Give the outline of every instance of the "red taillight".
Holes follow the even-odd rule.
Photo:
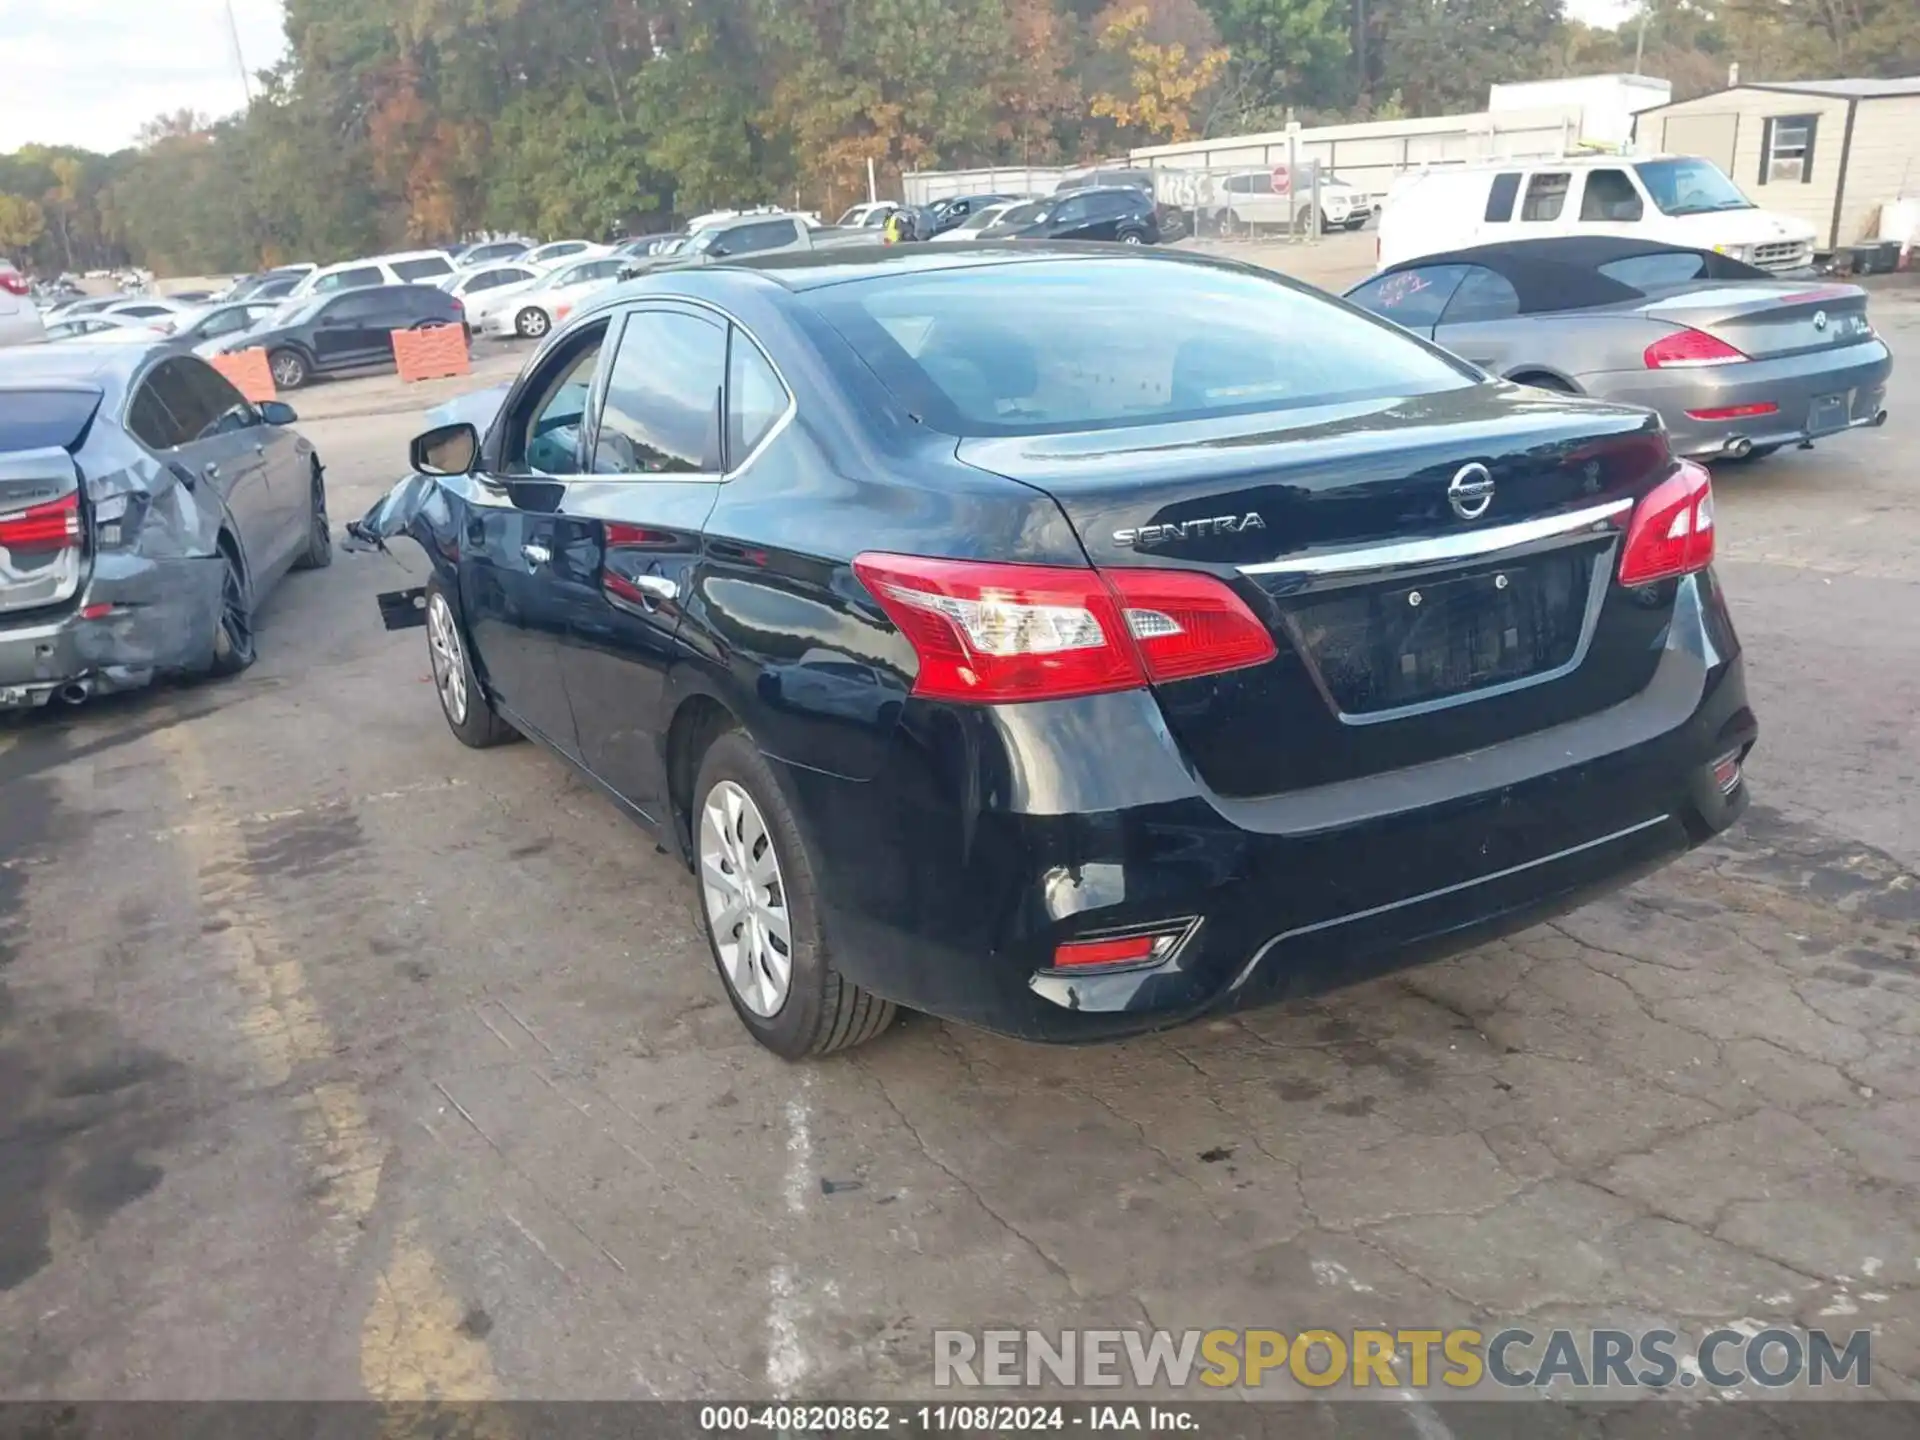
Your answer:
[[[27,280],[16,271],[9,269],[0,272],[0,289],[13,295],[24,297],[30,292]]]
[[[64,549],[77,544],[81,533],[78,494],[70,494],[57,501],[32,507],[15,515],[0,519],[0,546],[17,555],[24,552]]]
[[[855,571],[914,648],[920,665],[913,693],[931,698],[989,704],[1063,698],[1137,688],[1153,682],[1190,678],[1263,663],[1276,653],[1271,635],[1224,583],[1197,572],[1158,570],[1114,571],[868,554],[854,560]]]
[[[1714,552],[1714,523],[1710,475],[1704,467],[1683,459],[1674,473],[1640,500],[1630,519],[1618,576],[1623,585],[1638,586],[1700,570],[1711,564]]]
[[[1686,411],[1690,418],[1703,421],[1714,421],[1763,416],[1777,413],[1779,407],[1771,401],[1751,404]]]
[[[1682,328],[1644,349],[1643,360],[1647,369],[1707,367],[1746,361],[1749,357],[1731,345],[1706,332]]]

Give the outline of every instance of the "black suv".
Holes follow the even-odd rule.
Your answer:
[[[467,326],[462,302],[435,287],[417,284],[368,287],[307,298],[278,321],[234,337],[224,348],[230,351],[264,348],[276,386],[284,390],[297,389],[314,376],[395,368],[392,332],[443,325]]]
[[[981,240],[1033,239],[1114,241],[1134,245],[1160,243],[1161,229],[1152,195],[1128,184],[1079,188],[1038,200],[1006,212],[999,222],[980,233]]]

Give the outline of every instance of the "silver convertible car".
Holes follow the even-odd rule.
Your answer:
[[[161,674],[236,673],[254,660],[253,615],[256,601],[291,568],[323,566],[331,560],[323,470],[310,442],[287,427],[298,417],[284,403],[251,404],[208,363],[168,345],[102,344],[83,340],[0,350],[0,710],[32,707],[145,685]]]
[[[1759,458],[1788,445],[1882,422],[1891,355],[1868,321],[1865,292],[1853,285],[1779,278],[1716,253],[1608,237],[1564,237],[1485,246],[1421,257],[1389,268],[1346,293],[1346,299],[1439,344],[1489,372],[1538,387],[1652,408],[1664,418],[1674,453],[1703,460]]]

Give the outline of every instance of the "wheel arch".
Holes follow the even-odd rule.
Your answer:
[[[678,704],[667,729],[664,750],[670,828],[681,860],[691,867],[693,850],[692,829],[693,790],[702,758],[717,737],[733,729],[745,727],[733,709],[705,689],[686,695]]]
[[[1504,378],[1514,383],[1532,385],[1543,379],[1548,382],[1543,388],[1556,389],[1573,394],[1584,394],[1584,388],[1571,376],[1551,366],[1538,363],[1526,363],[1512,368],[1504,373]]]

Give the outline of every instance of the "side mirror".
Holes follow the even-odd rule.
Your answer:
[[[708,248],[707,253],[708,257],[716,259],[725,257],[732,253],[730,247],[720,243],[716,243]]]
[[[292,406],[277,400],[259,402],[255,407],[262,422],[270,426],[287,426],[296,423],[298,419],[297,413]]]
[[[434,476],[451,476],[471,473],[478,459],[480,446],[480,436],[475,426],[465,421],[434,428],[414,438],[410,448],[410,461],[415,471]]]

